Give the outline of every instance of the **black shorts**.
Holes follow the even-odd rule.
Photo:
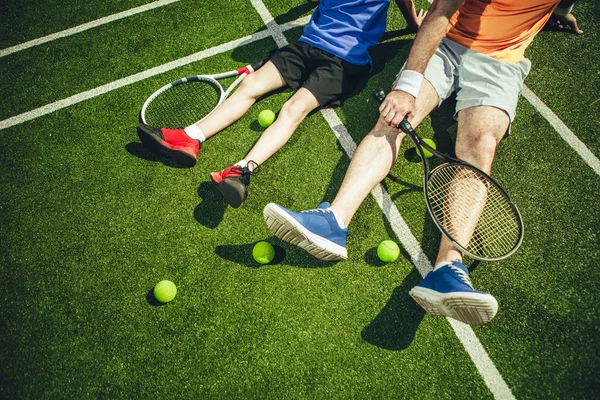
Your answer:
[[[346,98],[363,89],[366,85],[370,71],[370,64],[359,66],[348,62],[330,53],[303,42],[296,42],[276,50],[270,55],[270,59],[276,67],[288,85],[295,90],[301,87],[305,88],[313,94],[321,107],[335,107],[341,105]]]

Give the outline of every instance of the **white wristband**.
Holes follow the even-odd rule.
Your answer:
[[[557,7],[555,8],[553,13],[559,16],[565,16],[571,12],[573,8],[574,4],[572,4],[568,7],[564,8]]]
[[[423,79],[423,75],[417,71],[405,69],[401,71],[400,76],[395,86],[394,90],[400,90],[410,94],[416,98],[419,92]]]

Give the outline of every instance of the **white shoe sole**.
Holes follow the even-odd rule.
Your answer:
[[[269,203],[265,207],[263,212],[265,221],[271,232],[280,239],[302,248],[313,256],[321,260],[334,261],[343,260],[347,259],[347,252],[346,248],[313,233],[308,230],[292,217],[283,211],[280,207],[273,203]]]
[[[488,294],[457,292],[443,294],[427,288],[416,286],[409,293],[414,300],[423,308],[428,312],[435,315],[450,317],[470,325],[482,325],[493,319],[498,310],[498,304],[495,298]]]

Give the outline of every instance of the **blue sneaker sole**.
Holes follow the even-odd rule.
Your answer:
[[[498,306],[496,299],[489,294],[460,292],[442,293],[429,289],[418,286],[415,286],[409,293],[414,300],[424,309],[428,312],[435,315],[449,317],[470,325],[482,325],[493,319],[497,312]]]
[[[346,248],[324,238],[311,232],[289,215],[280,207],[273,203],[269,203],[265,207],[263,212],[265,221],[271,232],[280,239],[290,243],[303,249],[318,259],[330,261],[337,261],[347,259],[347,252]]]

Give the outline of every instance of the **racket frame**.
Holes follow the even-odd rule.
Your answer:
[[[516,206],[512,201],[507,193],[491,176],[480,169],[464,161],[447,155],[440,152],[429,145],[416,133],[409,121],[405,117],[397,127],[409,137],[415,146],[416,150],[421,158],[424,173],[423,182],[423,189],[428,211],[433,221],[438,228],[450,242],[454,246],[468,256],[476,260],[485,261],[498,261],[506,258],[513,254],[521,245],[524,235],[524,227],[521,215]],[[438,219],[435,215],[429,196],[429,181],[432,175],[438,170],[446,168],[451,165],[460,165],[469,167],[487,179],[489,183],[493,185],[506,200],[518,221],[519,233],[519,237],[515,244],[509,251],[502,255],[493,257],[486,257],[475,254],[457,242]],[[423,148],[425,149],[440,159],[444,163],[437,166],[430,172]],[[385,97],[385,92],[381,89],[377,89],[373,94],[376,100],[381,103]]]
[[[199,123],[213,113],[216,108],[230,95],[246,76],[262,67],[266,63],[267,59],[262,59],[254,63],[234,70],[216,74],[202,75],[197,75],[185,77],[165,85],[158,89],[147,98],[142,107],[140,113],[140,122],[148,126],[145,116],[149,104],[161,94],[170,89],[183,84],[203,81],[209,83],[220,91],[220,96],[218,101],[211,111],[195,123]],[[217,80],[229,78],[239,76],[225,91]],[[156,128],[164,128],[162,127],[153,127]]]

